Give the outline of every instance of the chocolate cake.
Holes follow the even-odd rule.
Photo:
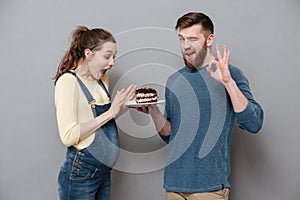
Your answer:
[[[135,95],[136,93],[136,103],[148,103],[157,102],[158,100],[157,92],[154,88],[144,87],[145,88],[140,88],[136,90]]]

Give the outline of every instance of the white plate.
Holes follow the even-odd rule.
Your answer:
[[[133,101],[129,101],[125,103],[126,105],[131,106],[135,106],[140,107],[148,105],[160,104],[165,102],[165,100],[158,100],[157,102],[145,103],[136,103],[136,102],[134,99]]]

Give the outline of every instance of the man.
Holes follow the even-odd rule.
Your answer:
[[[247,79],[239,69],[228,64],[231,53],[223,46],[223,56],[216,44],[216,58],[211,50],[214,38],[214,27],[210,18],[202,13],[187,13],[178,19],[176,27],[184,60],[186,66],[170,76],[167,81],[165,95],[165,115],[162,114],[157,106],[144,106],[138,110],[150,114],[155,124],[157,130],[164,140],[168,142],[167,164],[164,174],[164,187],[167,192],[167,200],[195,200],[199,199],[204,200],[228,199],[230,186],[229,179],[231,169],[230,162],[230,152],[234,122],[237,121],[239,127],[252,133],[256,133],[261,129],[263,121],[263,111],[261,107],[254,99],[251,93]]]

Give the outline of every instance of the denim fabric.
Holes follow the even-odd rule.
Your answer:
[[[116,124],[114,119],[112,119],[101,127],[101,128],[96,131],[95,136],[93,143],[88,146],[87,149],[97,160],[106,165],[110,167],[113,167],[116,162],[118,158],[120,146],[118,132]],[[105,112],[110,108],[111,104],[109,103],[110,104],[100,105],[102,106],[96,105],[95,109],[96,115],[97,116]]]
[[[58,186],[59,196],[61,200],[110,200],[110,188],[111,184],[110,175],[111,168],[103,164],[98,161],[89,153],[87,149],[78,150],[73,147],[69,147],[67,151],[65,161],[62,166],[59,173],[58,180]]]
[[[84,149],[80,150],[73,147],[68,147],[68,152],[67,150],[65,161],[59,173],[58,180],[58,191],[61,200],[110,200],[110,188],[111,184],[110,175],[111,169],[117,160],[119,152],[119,139],[116,124],[114,119],[112,119],[96,131],[94,140],[90,146]],[[96,117],[107,111],[111,107],[111,102],[103,105],[97,105],[91,107],[95,118]],[[76,77],[81,88],[87,99],[87,102],[93,102],[93,97],[80,79],[76,75],[74,72],[66,72],[70,73]],[[106,93],[110,100],[110,94],[100,79],[98,82]]]

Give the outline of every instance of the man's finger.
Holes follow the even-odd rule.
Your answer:
[[[226,45],[224,43],[223,48],[223,60],[226,60],[227,56]]]
[[[222,59],[222,57],[219,50],[219,46],[220,45],[216,44],[216,54],[219,61],[223,60]]]

